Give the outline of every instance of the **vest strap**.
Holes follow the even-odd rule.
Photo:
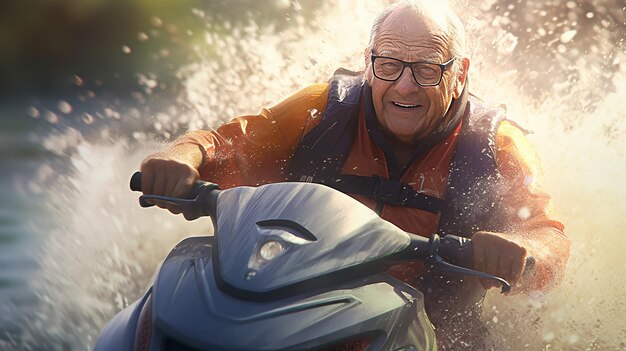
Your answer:
[[[345,193],[364,195],[378,202],[393,206],[404,206],[418,209],[435,214],[440,213],[444,207],[444,200],[418,192],[408,184],[397,180],[393,180],[378,176],[364,176],[340,174],[340,175],[324,179],[316,178],[310,180],[312,181],[326,185]]]

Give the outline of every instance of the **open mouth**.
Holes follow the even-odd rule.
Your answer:
[[[415,108],[420,106],[421,105],[413,104],[407,104],[396,102],[394,100],[393,104],[401,108]]]

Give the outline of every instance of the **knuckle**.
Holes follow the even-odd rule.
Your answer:
[[[160,160],[155,158],[146,158],[141,164],[140,169],[143,171],[149,171],[153,169],[158,166]]]

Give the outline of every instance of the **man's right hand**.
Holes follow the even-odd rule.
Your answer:
[[[142,192],[147,195],[158,195],[172,197],[184,198],[188,196],[195,182],[199,180],[199,174],[196,168],[192,165],[162,154],[157,153],[147,157],[142,163],[140,169],[142,176]],[[175,214],[182,213],[178,208],[154,201],[154,205],[166,209]]]

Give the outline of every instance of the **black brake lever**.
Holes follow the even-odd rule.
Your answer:
[[[429,264],[434,268],[442,271],[475,276],[481,278],[494,280],[501,284],[501,293],[505,293],[511,290],[511,284],[504,279],[490,274],[459,266],[447,262],[438,254],[442,240],[446,240],[448,245],[454,240],[456,248],[452,250],[452,256],[457,255],[462,255],[464,256],[471,255],[471,239],[463,238],[450,235],[441,238],[435,233],[430,239],[428,264]],[[463,257],[461,262],[467,261],[467,257]]]
[[[444,261],[438,254],[432,258],[431,265],[435,268],[447,272],[463,274],[475,276],[481,278],[493,280],[498,281],[501,285],[501,293],[505,293],[510,291],[511,287],[509,283],[504,279],[493,275],[478,271],[454,265]]]
[[[139,199],[141,207],[149,207],[154,206],[154,203],[149,200],[154,200],[165,204],[174,206],[178,208],[181,212],[192,211],[198,206],[198,201],[197,196],[192,199],[186,199],[155,195],[141,195]]]

